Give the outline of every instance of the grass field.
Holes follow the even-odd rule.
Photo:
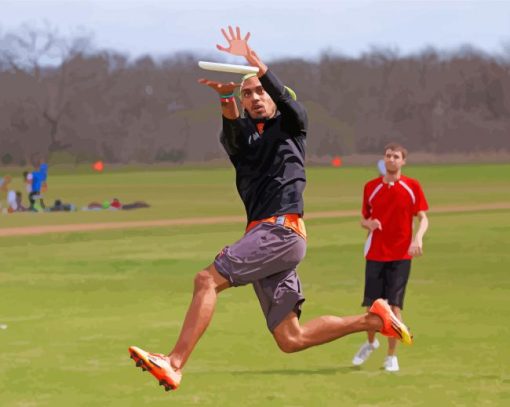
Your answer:
[[[356,334],[329,344],[292,355],[280,353],[269,334],[251,287],[232,289],[221,294],[213,322],[188,363],[180,390],[166,394],[149,374],[141,372],[128,357],[127,347],[134,344],[153,351],[170,351],[190,299],[193,275],[212,260],[223,245],[237,240],[242,232],[242,224],[229,224],[24,236],[0,237],[0,322],[9,326],[0,332],[0,406],[192,406],[393,406],[397,405],[426,406],[510,406],[510,359],[508,309],[510,302],[510,253],[508,246],[510,231],[510,210],[481,211],[466,213],[430,213],[431,227],[425,241],[425,257],[414,261],[404,314],[415,335],[415,346],[400,349],[401,372],[389,375],[380,369],[385,353],[379,349],[361,369],[350,367],[350,360],[364,338]],[[50,173],[48,199],[61,198],[81,206],[90,201],[117,197],[124,201],[143,199],[152,205],[151,209],[129,212],[18,214],[0,217],[0,227],[148,219],[241,215],[243,210],[235,191],[231,169],[184,169],[161,171],[116,171],[109,174]],[[308,220],[309,243],[307,256],[299,269],[306,297],[303,320],[324,314],[359,314],[363,279],[363,234],[356,217]],[[420,179],[432,207],[510,202],[510,165],[410,167],[406,174]],[[372,168],[310,168],[306,199],[306,212],[358,208],[363,182],[375,175]]]

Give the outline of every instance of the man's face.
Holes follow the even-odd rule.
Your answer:
[[[272,99],[262,86],[257,76],[245,80],[241,89],[241,102],[243,107],[253,119],[272,118],[276,112],[276,106]]]
[[[387,173],[394,174],[398,172],[405,163],[405,159],[404,159],[401,151],[396,151],[389,149],[385,152],[384,160]]]

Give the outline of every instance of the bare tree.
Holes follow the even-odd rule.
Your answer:
[[[14,72],[28,74],[33,83],[34,92],[45,97],[35,97],[33,100],[38,107],[42,116],[48,122],[50,142],[47,148],[48,152],[59,151],[67,148],[72,144],[65,144],[60,140],[62,136],[59,132],[59,126],[68,103],[69,95],[73,92],[74,88],[85,79],[71,70],[72,62],[90,48],[90,39],[87,35],[76,37],[68,40],[60,36],[56,30],[46,23],[42,27],[23,25],[18,32],[10,33],[0,40],[0,57]],[[73,68],[80,68],[75,63]]]

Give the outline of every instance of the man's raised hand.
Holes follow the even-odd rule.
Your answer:
[[[199,79],[198,82],[200,83],[208,86],[217,92],[218,94],[223,95],[228,95],[232,94],[235,90],[236,88],[240,86],[240,83],[231,82],[227,83],[223,83],[206,79]]]
[[[235,55],[242,56],[246,58],[249,56],[249,48],[247,43],[249,39],[251,34],[248,32],[244,38],[245,39],[241,38],[241,32],[239,27],[236,27],[235,33],[231,26],[228,26],[229,34],[222,27],[221,31],[228,43],[228,47],[224,47],[218,44],[217,45],[217,49],[221,51],[229,53]]]

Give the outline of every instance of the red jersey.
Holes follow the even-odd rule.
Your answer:
[[[420,211],[428,211],[428,204],[418,181],[401,175],[400,179],[393,183],[385,183],[382,176],[370,181],[364,187],[362,214],[365,219],[378,219],[381,224],[382,230],[377,229],[369,234],[365,246],[365,256],[367,260],[380,261],[391,261],[411,259],[408,252],[412,239],[413,218]]]

